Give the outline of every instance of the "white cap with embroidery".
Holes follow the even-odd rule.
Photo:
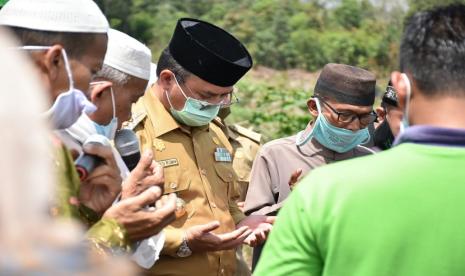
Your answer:
[[[99,33],[107,33],[109,26],[108,20],[94,1],[90,0],[9,0],[0,11],[0,25],[25,28],[35,30],[59,32]]]
[[[158,79],[157,75],[156,74],[157,64],[153,63],[151,63],[151,68],[150,77],[148,85],[149,87],[153,85]]]
[[[108,46],[104,61],[105,64],[122,72],[148,81],[150,77],[151,61],[151,52],[149,48],[137,40],[131,37],[126,34],[111,28],[108,33]]]

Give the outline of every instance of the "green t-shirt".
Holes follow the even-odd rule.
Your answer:
[[[374,155],[341,162],[314,170],[298,185],[279,214],[254,275],[354,275],[358,276],[409,275],[445,275],[450,276],[465,275],[465,148],[409,144],[403,144],[390,150]]]

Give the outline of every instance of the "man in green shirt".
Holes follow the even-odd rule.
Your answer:
[[[404,111],[403,127],[393,149],[375,155],[329,165],[313,171],[298,185],[279,214],[254,275],[410,275],[465,275],[465,213],[465,86],[465,15],[465,5],[458,5],[438,8],[415,14],[407,20],[400,50],[400,72],[392,72],[391,79],[399,97],[399,105]]]

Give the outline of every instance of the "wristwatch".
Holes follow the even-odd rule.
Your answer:
[[[176,253],[178,257],[185,258],[185,257],[189,257],[192,253],[192,252],[187,243],[186,235],[184,235],[183,240],[181,244]]]

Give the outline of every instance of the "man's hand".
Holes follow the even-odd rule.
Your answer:
[[[252,232],[247,226],[241,227],[231,232],[222,234],[216,234],[211,232],[216,229],[220,226],[219,221],[214,221],[209,223],[201,225],[194,226],[186,230],[186,237],[187,243],[192,252],[197,252],[216,251],[233,249],[237,247],[243,243],[243,242]]]
[[[83,182],[81,182],[79,197],[79,201],[87,207],[95,211],[97,214],[102,215],[111,205],[121,190],[121,186],[122,180],[120,176],[120,172],[115,161],[111,147],[94,144],[86,144],[83,149],[85,153],[99,156],[103,160],[102,164],[95,168]]]
[[[262,244],[266,239],[268,235],[272,228],[272,224],[273,224],[275,220],[275,216],[251,215],[242,220],[236,227],[239,228],[245,226],[249,227],[253,232],[244,240],[244,244],[246,244],[253,247],[257,245]]]
[[[297,169],[297,170],[293,172],[289,180],[289,183],[288,183],[291,190],[293,190],[296,186],[296,185],[300,179],[299,179],[302,173],[302,169]]]
[[[153,154],[151,150],[146,150],[137,165],[125,181],[122,188],[122,199],[134,196],[139,194],[143,191],[152,186],[158,185],[163,191],[164,185],[164,180],[163,167],[159,164],[153,160]]]
[[[159,233],[162,229],[175,220],[176,196],[174,193],[167,196],[161,197],[162,192],[159,186],[153,186],[136,196],[123,200],[112,206],[106,211],[103,217],[115,219],[120,224],[125,227],[129,240],[133,241],[138,241],[150,237]],[[154,208],[152,207],[147,210],[146,205],[152,205],[155,203],[156,208],[152,211],[149,210]]]

